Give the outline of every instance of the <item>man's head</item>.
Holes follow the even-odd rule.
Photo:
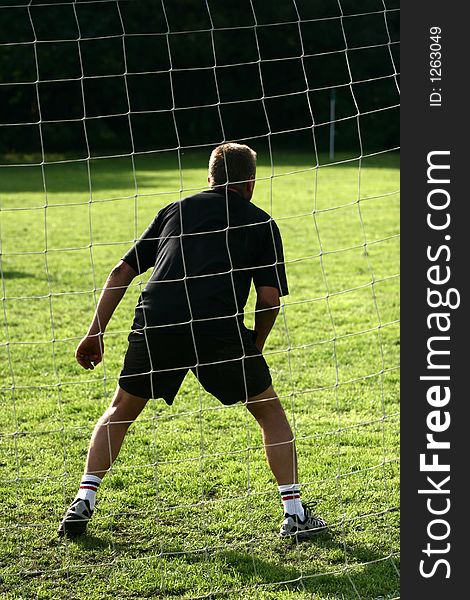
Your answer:
[[[246,199],[250,200],[253,194],[255,182],[256,168],[256,152],[246,145],[234,143],[227,143],[219,146],[212,151],[209,162],[209,167],[208,182],[212,188],[226,185],[231,189],[235,190]]]

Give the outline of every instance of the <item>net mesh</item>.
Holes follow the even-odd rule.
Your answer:
[[[169,0],[5,1],[0,6],[0,93],[3,98],[0,120],[0,260],[3,326],[0,336],[1,415],[0,456],[3,495],[0,591],[8,597],[109,597],[217,597],[394,598],[398,596],[398,125],[398,3],[391,0],[325,0],[321,2],[244,0],[231,6],[220,0]],[[89,536],[80,542],[55,541],[57,524],[76,491],[91,430],[115,390],[135,302],[149,274],[136,278],[107,327],[103,365],[91,372],[80,371],[72,356],[93,312],[108,272],[163,206],[206,188],[207,159],[212,147],[226,141],[246,142],[259,153],[254,202],[273,216],[282,233],[290,289],[265,349],[275,388],[285,408],[296,438],[303,495],[330,524],[330,534],[307,544],[276,539],[282,511],[276,486],[266,465],[259,428],[243,406],[222,407],[189,375],[172,407],[152,400],[129,432],[119,458],[102,485]],[[245,310],[247,326],[254,322],[254,294]]]

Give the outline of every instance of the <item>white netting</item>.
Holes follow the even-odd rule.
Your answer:
[[[398,3],[390,0],[244,1],[231,6],[221,0],[107,0],[56,2],[6,0],[0,6],[0,154],[0,260],[3,328],[0,335],[1,455],[3,509],[0,590],[7,597],[121,597],[392,598],[398,596],[398,157]],[[276,538],[282,511],[276,486],[265,461],[259,428],[243,406],[223,407],[188,376],[171,408],[152,400],[127,435],[121,455],[101,487],[89,537],[79,542],[55,541],[57,524],[76,491],[91,430],[115,390],[137,297],[147,276],[135,279],[107,329],[104,364],[92,372],[81,371],[73,358],[75,346],[86,330],[108,272],[164,205],[206,188],[207,162],[211,148],[225,141],[244,141],[259,153],[254,202],[274,217],[282,233],[290,289],[265,350],[275,386],[295,431],[303,495],[330,524],[332,534],[309,543],[287,543]],[[246,309],[246,324],[253,323],[254,295]]]

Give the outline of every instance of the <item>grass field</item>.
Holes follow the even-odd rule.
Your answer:
[[[74,348],[88,326],[99,290],[111,268],[162,206],[206,185],[205,155],[183,155],[181,182],[175,154],[123,158],[92,161],[89,172],[85,162],[49,164],[44,169],[47,197],[40,166],[0,168],[1,267],[3,277],[2,326],[0,330],[0,463],[1,487],[0,596],[6,599],[205,598],[345,600],[354,599],[391,599],[399,596],[399,428],[398,405],[399,319],[398,156],[377,156],[349,162],[313,169],[310,154],[276,154],[273,169],[261,156],[254,202],[274,215],[283,236],[290,292],[265,350],[276,387],[296,431],[303,495],[331,525],[330,532],[310,542],[281,541],[277,536],[282,512],[276,485],[265,462],[259,429],[242,405],[224,407],[202,390],[190,373],[171,408],[161,400],[152,401],[130,431],[118,461],[100,488],[99,501],[88,536],[75,542],[57,539],[55,528],[75,493],[92,428],[114,391],[141,282],[130,288],[109,326],[104,364],[92,372],[82,371],[74,359]],[[253,300],[251,296],[246,321],[252,323]]]

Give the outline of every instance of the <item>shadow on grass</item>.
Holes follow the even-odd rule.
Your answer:
[[[204,550],[186,551],[174,548],[160,557],[171,571],[172,561],[176,559],[175,569],[181,568],[181,559],[189,567],[210,564],[207,568],[207,583],[214,598],[233,598],[233,592],[264,589],[282,595],[282,590],[292,593],[322,594],[326,597],[346,600],[358,598],[358,590],[361,597],[395,598],[399,588],[398,574],[393,560],[373,548],[355,544],[347,547],[347,563],[345,558],[343,541],[333,533],[327,532],[307,541],[297,542],[293,540],[273,540],[271,547],[259,548],[255,545],[250,549]],[[82,550],[103,552],[110,549],[114,553],[126,555],[127,560],[145,556],[151,557],[154,552],[158,556],[161,549],[150,543],[137,544],[129,540],[118,541],[90,535],[73,540]],[[217,579],[216,590],[212,587]]]
[[[389,598],[396,597],[399,587],[399,576],[391,560],[366,547],[356,546],[348,551],[348,565],[343,559],[328,563],[319,560],[316,564],[302,556],[304,548],[298,547],[298,557],[291,556],[289,560],[270,560],[250,553],[234,551],[221,552],[221,555],[237,574],[244,590],[256,590],[263,588],[282,596],[282,590],[295,594],[303,592],[333,599],[350,600],[360,598]],[[335,549],[342,548],[342,544],[332,538],[321,540],[317,538],[301,545]],[[215,597],[232,597],[230,591],[226,594],[222,592]]]
[[[6,279],[37,279],[36,275],[31,273],[14,270],[4,270],[2,273],[3,278]]]
[[[39,157],[12,157],[11,162],[17,166],[3,166],[3,172],[5,176],[0,185],[0,193],[44,193],[44,183],[49,193],[82,193],[88,198],[90,182],[94,193],[105,190],[123,190],[122,195],[126,196],[134,192],[134,168],[138,191],[145,193],[149,190],[160,193],[178,193],[180,186],[180,164],[176,153],[171,152],[167,154],[144,155],[135,157],[134,164],[129,156],[119,156],[111,158],[97,158],[90,161],[91,169],[89,174],[85,160],[46,165],[44,182]],[[273,153],[273,162],[275,170],[283,170],[286,164],[288,168],[309,169],[314,168],[316,161],[314,154],[308,151],[302,152],[285,150]],[[205,175],[210,149],[184,152],[181,157],[181,166],[183,181],[188,170],[201,169],[200,187],[204,188],[206,184]],[[321,154],[318,158],[319,167],[332,167],[344,169],[358,169],[359,155],[352,153],[340,153],[331,161],[327,155]],[[396,151],[362,158],[362,168],[399,168],[399,155]],[[267,149],[259,154],[258,167],[271,168],[270,156]],[[61,158],[53,156],[55,160]]]

